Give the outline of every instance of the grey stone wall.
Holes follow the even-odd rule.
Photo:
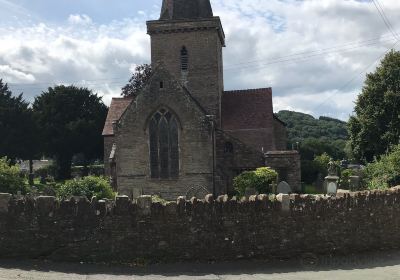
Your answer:
[[[53,197],[25,198],[13,198],[9,195],[0,194],[0,258],[42,258],[61,261],[98,261],[131,263],[135,261],[175,261],[198,260],[204,261],[241,259],[246,258],[296,258],[306,253],[321,254],[351,254],[370,250],[400,248],[400,192],[398,188],[385,191],[380,191],[343,194],[339,197],[284,195],[278,196],[276,200],[269,200],[266,195],[255,196],[242,201],[220,197],[215,201],[208,195],[204,201],[180,199],[165,206],[158,203],[151,203],[151,197],[141,197],[134,204],[126,197],[117,197],[116,202],[96,201],[90,202],[85,199],[73,199],[69,201],[56,201]]]
[[[279,173],[278,181],[286,181],[291,187],[292,191],[301,191],[301,165],[300,154],[296,151],[274,151],[265,153],[265,165],[274,169]]]
[[[217,189],[219,194],[230,194],[234,192],[233,185],[233,179],[242,172],[248,170],[254,170],[265,165],[265,159],[263,153],[255,149],[248,146],[228,133],[218,130],[216,133],[216,145],[217,167],[217,175],[218,181]],[[226,149],[227,144],[232,144],[232,151]]]
[[[283,151],[286,150],[288,145],[287,140],[287,133],[286,126],[281,122],[275,119],[274,118],[273,124],[274,122],[274,126],[275,146],[275,150],[279,151]]]

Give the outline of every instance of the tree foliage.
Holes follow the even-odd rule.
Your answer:
[[[257,169],[253,171],[246,171],[234,178],[233,183],[235,191],[237,192],[239,196],[245,196],[246,190],[252,188],[256,189],[258,193],[266,194],[271,192],[270,185],[271,183],[277,181],[278,173],[274,170],[267,167],[263,167]]]
[[[5,193],[16,194],[19,192],[25,194],[27,190],[27,186],[25,185],[23,177],[20,176],[20,168],[16,165],[11,165],[10,161],[6,158],[0,158],[0,193]]]
[[[68,179],[71,175],[71,161],[74,154],[80,153],[84,154],[86,159],[94,159],[101,158],[103,149],[101,133],[105,120],[107,112],[107,108],[103,103],[101,98],[88,89],[84,88],[78,88],[74,86],[56,86],[36,97],[33,106],[34,113],[40,128],[45,144],[43,148],[48,155],[55,157],[57,163],[58,169],[57,175],[58,179]]]
[[[147,64],[141,64],[143,65],[139,65],[135,68],[135,72],[130,79],[127,85],[125,85],[122,89],[122,96],[127,97],[135,97],[143,88],[150,78],[152,73],[152,70],[151,65]]]
[[[288,111],[281,111],[276,115],[287,124],[289,148],[293,145],[297,146],[296,142],[299,142],[299,150],[301,157],[301,165],[302,181],[308,184],[311,184],[316,181],[319,175],[323,177],[327,174],[327,168],[321,163],[320,159],[331,159],[339,160],[351,157],[350,152],[347,146],[348,140],[347,123],[340,120],[327,117],[321,117],[317,119],[312,116],[303,113]]]
[[[400,52],[392,50],[384,58],[381,63],[373,73],[368,74],[363,89],[356,102],[355,111],[355,115],[350,118],[349,127],[352,149],[355,156],[360,160],[369,162],[373,160],[375,156],[379,156],[387,152],[391,145],[399,144],[400,129]]]
[[[400,185],[400,145],[396,145],[398,146],[394,146],[391,152],[387,154],[382,156],[379,160],[377,159],[373,162],[368,164],[365,170],[364,169],[364,174],[367,185],[370,189],[381,189],[395,186]]]
[[[326,153],[334,159],[343,159],[346,155],[345,149],[348,138],[347,123],[337,119],[326,117],[321,117],[317,119],[310,115],[302,113],[289,111],[281,111],[276,115],[287,124],[289,148],[293,145],[296,146],[299,142],[300,153],[303,160],[313,160],[315,157]]]
[[[32,159],[37,154],[39,141],[38,137],[36,124],[33,117],[32,111],[29,107],[29,103],[23,100],[23,95],[13,96],[7,84],[5,84],[0,78],[0,129],[1,133],[0,142],[0,156],[7,156],[8,158],[13,160],[18,159]]]

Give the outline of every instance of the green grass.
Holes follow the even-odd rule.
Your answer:
[[[304,192],[306,194],[320,194],[316,189],[316,187],[312,185],[305,185]]]

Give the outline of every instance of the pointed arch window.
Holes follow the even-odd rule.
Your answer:
[[[151,178],[168,179],[178,178],[179,174],[179,133],[178,129],[179,127],[177,119],[172,113],[165,109],[161,109],[152,116],[149,124],[150,150],[150,162]]]
[[[188,71],[189,65],[189,59],[188,52],[185,46],[183,46],[180,53],[181,61],[181,71]]]

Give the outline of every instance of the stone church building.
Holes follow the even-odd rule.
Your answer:
[[[135,98],[113,98],[103,132],[105,157],[106,174],[111,176],[113,185],[119,193],[135,197],[144,194],[156,194],[167,199],[174,199],[179,196],[201,195],[207,192],[217,194],[233,193],[232,179],[245,170],[252,170],[264,166],[270,166],[279,172],[280,179],[288,182],[295,191],[300,189],[300,163],[297,151],[285,151],[287,144],[285,124],[273,114],[272,88],[224,91],[223,66],[223,49],[225,45],[225,34],[219,17],[213,16],[210,0],[163,0],[161,15],[158,21],[147,21],[147,29],[151,39],[151,61],[153,72],[149,82]]]

